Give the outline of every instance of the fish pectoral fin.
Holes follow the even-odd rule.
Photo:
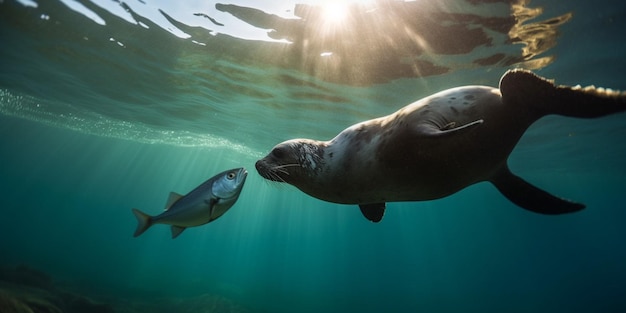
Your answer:
[[[212,198],[205,200],[205,202],[208,206],[209,210],[209,216],[212,217],[214,213],[216,204],[220,201],[219,200],[218,198],[213,198],[212,196]]]
[[[172,225],[171,228],[172,239],[174,239],[180,235],[186,228],[184,227]]]
[[[205,200],[205,202],[209,207],[211,210],[219,201],[219,199],[217,198],[212,198]]]
[[[536,213],[552,215],[576,212],[585,208],[584,204],[577,203],[562,199],[550,194],[545,191],[538,188],[525,181],[519,177],[511,173],[507,166],[504,166],[490,181],[505,197],[515,204],[525,209]]]
[[[183,197],[184,196],[174,192],[170,192],[169,198],[168,199],[166,203],[165,209],[166,211],[177,201]]]
[[[380,222],[382,220],[385,210],[386,205],[383,201],[383,203],[365,204],[360,204],[359,207],[364,217],[373,222],[376,223]]]

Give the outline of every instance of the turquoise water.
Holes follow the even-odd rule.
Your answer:
[[[289,2],[252,4],[243,1],[236,7],[206,2],[180,1],[179,6],[158,1],[50,1],[0,2],[0,177],[2,201],[0,224],[0,266],[26,265],[47,273],[59,287],[80,293],[119,312],[621,312],[626,311],[626,207],[623,200],[626,183],[626,115],[620,114],[596,120],[580,120],[554,116],[542,119],[530,128],[510,157],[511,168],[522,177],[555,194],[587,204],[585,211],[565,216],[544,216],[530,213],[511,204],[489,184],[477,184],[447,198],[428,202],[390,203],[383,222],[374,225],[363,218],[356,206],[338,205],[314,199],[289,186],[266,182],[255,172],[254,163],[280,141],[301,137],[327,140],[353,123],[390,113],[423,96],[450,87],[471,84],[495,85],[506,69],[522,65],[563,85],[594,85],[624,90],[626,5],[618,1],[601,5],[587,1],[533,1],[525,7],[543,10],[539,16],[525,22],[527,39],[510,39],[496,28],[510,27],[511,1],[476,1],[409,2],[399,11],[397,1],[369,9],[412,26],[399,12],[409,12],[434,35],[422,34],[424,52],[404,42],[388,20],[377,26],[374,18],[346,38],[339,30],[318,39],[331,26],[293,22],[302,11]],[[138,238],[132,237],[136,224],[131,207],[155,214],[162,211],[170,191],[185,193],[218,172],[243,165],[250,172],[239,201],[219,220],[187,231],[172,241],[168,227],[157,225]],[[221,306],[200,305],[209,297],[220,299]],[[531,43],[544,47],[531,53],[520,52]],[[449,34],[436,26],[464,25]],[[374,27],[389,34],[381,44]],[[64,3],[84,6],[77,12]],[[474,33],[479,28],[487,37]]]

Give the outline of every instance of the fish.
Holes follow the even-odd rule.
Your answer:
[[[246,169],[242,167],[229,170],[220,173],[207,180],[184,196],[174,192],[171,192],[165,206],[165,212],[155,216],[151,216],[135,208],[132,211],[137,219],[138,224],[133,237],[138,237],[154,224],[164,224],[171,225],[171,234],[173,239],[179,236],[186,228],[203,225],[213,221],[220,217],[235,204],[243,188],[247,175]]]

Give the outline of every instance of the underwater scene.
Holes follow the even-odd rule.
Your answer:
[[[626,5],[623,1],[481,0],[257,1],[161,0],[0,0],[0,313],[13,312],[155,312],[303,312],[626,312],[626,112],[626,58]],[[419,134],[400,131],[412,112],[421,112]],[[459,86],[474,86],[448,91],[391,114],[420,99]]]

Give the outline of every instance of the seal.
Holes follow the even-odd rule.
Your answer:
[[[483,86],[463,86],[442,91],[412,103],[390,115],[355,124],[328,141],[301,139],[288,140],[275,146],[268,155],[256,162],[256,170],[264,179],[291,184],[307,194],[319,199],[340,204],[358,204],[364,216],[372,222],[379,222],[384,214],[386,202],[432,200],[448,196],[468,186],[481,182],[490,182],[507,198],[518,206],[531,211],[544,214],[559,214],[580,211],[585,205],[556,197],[532,185],[512,173],[507,164],[508,157],[528,127],[541,117],[551,114],[583,118],[595,118],[626,110],[626,93],[602,88],[557,86],[553,82],[525,70],[508,70],[502,77],[498,88]]]

